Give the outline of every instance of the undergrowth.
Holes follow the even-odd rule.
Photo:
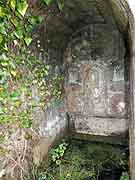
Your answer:
[[[72,141],[67,143],[63,142],[57,147],[53,149],[50,153],[50,159],[48,168],[44,168],[44,165],[41,165],[41,167],[35,168],[32,174],[31,173],[28,179],[45,180],[98,180],[98,179],[103,172],[108,171],[112,171],[117,169],[123,172],[120,180],[129,180],[128,169],[128,156],[125,149],[118,147],[117,147],[110,145],[94,143],[86,143],[79,141]]]

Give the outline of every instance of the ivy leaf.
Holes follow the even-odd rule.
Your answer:
[[[2,35],[7,35],[6,29],[4,25],[4,23],[0,23],[0,33],[4,34]]]
[[[13,70],[12,69],[10,73],[15,77],[16,77],[17,73],[17,71]]]
[[[57,2],[60,12],[61,11],[62,11],[64,7],[64,1],[60,0]]]
[[[30,37],[25,37],[24,40],[27,46],[29,46],[32,41],[32,38]]]
[[[18,99],[15,103],[15,107],[17,108],[21,105],[21,101],[19,100]]]
[[[0,114],[4,114],[4,108],[1,108],[0,106]]]
[[[16,4],[16,0],[10,0],[10,6],[13,11],[15,11]]]
[[[0,5],[0,17],[3,17],[5,14],[2,7]]]
[[[43,16],[37,16],[37,20],[39,24],[40,23],[46,18]]]
[[[8,51],[8,47],[6,43],[5,42],[3,49],[6,51]]]
[[[1,44],[3,40],[3,37],[0,33],[0,44]]]
[[[24,17],[28,7],[28,4],[26,0],[23,1],[18,3],[17,6],[17,11]]]
[[[17,30],[13,32],[15,36],[19,39],[22,39],[23,37],[23,31],[20,29]]]
[[[11,19],[11,21],[15,27],[18,27],[19,25],[18,21],[16,20],[18,19]]]
[[[50,4],[51,4],[53,0],[44,0],[44,1],[48,7]]]
[[[2,60],[7,61],[8,61],[8,57],[3,53],[0,57],[0,60],[4,61]]]
[[[9,66],[10,65],[12,69],[16,69],[16,67],[15,63],[10,60],[9,62]]]
[[[0,94],[3,93],[4,89],[3,87],[0,87]]]
[[[1,62],[1,64],[4,68],[5,67],[9,65],[8,62]]]

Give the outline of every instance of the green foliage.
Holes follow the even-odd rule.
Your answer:
[[[60,10],[62,11],[64,7],[64,0],[57,0],[57,3]]]
[[[59,99],[61,96],[61,88],[60,83],[63,77],[56,75],[49,78],[49,72],[51,68],[51,65],[47,64],[40,59],[34,54],[30,51],[29,47],[33,40],[32,37],[32,33],[35,27],[41,23],[45,19],[44,16],[39,15],[34,15],[33,10],[27,0],[8,0],[6,1],[0,1],[0,126],[7,127],[9,132],[11,128],[12,129],[21,128],[30,128],[32,125],[32,114],[35,107],[40,106],[38,107],[43,108],[50,103],[52,99]],[[33,99],[32,90],[37,88],[39,99],[38,103]],[[44,6],[48,6],[56,2],[53,0],[45,1]],[[5,140],[5,136],[0,134],[0,142],[3,142]],[[40,0],[41,5],[44,0]]]
[[[8,46],[11,42],[16,41],[20,45],[26,46],[25,45],[29,46],[32,41],[32,31],[36,24],[41,23],[41,22],[44,18],[43,16],[39,16],[32,14],[32,9],[31,11],[30,5],[27,0],[9,0],[7,1],[1,1],[0,4],[0,46],[1,50],[6,51],[4,50],[8,51],[9,50]],[[64,7],[64,1],[62,0],[54,1],[56,0],[40,0],[41,2],[43,1],[46,6],[48,6],[56,2],[57,3],[60,10],[62,10]]]
[[[10,2],[10,6],[12,4],[11,8],[12,8],[14,11],[16,7],[17,11],[21,14],[20,15],[24,17],[26,13],[28,6],[29,6],[26,0],[20,1],[18,4],[17,1],[13,0],[11,0]],[[16,5],[17,3],[17,7]],[[12,3],[11,4],[11,2],[12,2]]]
[[[33,118],[33,113],[37,107],[40,109],[44,108],[50,104],[52,100],[54,101],[61,98],[61,86],[62,76],[56,74],[52,76],[50,72],[52,71],[53,67],[38,57],[38,55],[31,52],[32,38],[32,32],[45,18],[44,14],[43,16],[35,14],[31,6],[32,1],[24,0],[12,0],[2,1],[0,0],[0,126],[2,130],[0,133],[0,144],[2,145],[0,148],[0,157],[5,158],[4,162],[8,156],[12,156],[11,152],[15,149],[8,150],[9,146],[5,144],[9,144],[13,134],[19,129],[23,128],[24,133],[25,133],[24,137],[27,141],[32,139],[32,131],[28,128],[32,127]],[[30,179],[44,180],[45,179],[49,180],[48,177],[52,180],[51,175],[48,176],[48,172],[34,171],[37,169],[34,169],[32,176],[26,178],[27,180]],[[55,0],[51,0],[44,3],[48,10],[50,4],[55,3]],[[63,144],[59,150],[60,156],[62,159],[62,154],[66,145],[67,144]],[[24,163],[20,161],[20,157],[23,157],[26,152],[27,155],[27,150],[24,148],[25,153],[19,156],[11,158],[19,158],[18,163]],[[43,0],[40,0],[38,3],[43,5]],[[1,176],[4,176],[3,171],[1,171]],[[19,167],[23,170],[23,165]],[[10,146],[12,147],[12,142]],[[18,161],[15,159],[16,163]],[[12,154],[15,156],[15,153]]]
[[[56,75],[55,77],[50,77],[49,80],[49,84],[45,79],[45,77],[48,76],[48,72],[50,69],[50,65],[44,63],[33,55],[31,53],[24,51],[24,53],[20,55],[20,54],[11,55],[13,56],[9,59],[4,53],[0,58],[1,65],[0,76],[0,115],[1,113],[0,120],[0,124],[12,124],[14,123],[19,125],[17,126],[24,128],[28,128],[30,127],[32,123],[31,116],[33,109],[35,105],[34,101],[32,97],[32,87],[35,86],[37,87],[39,94],[40,101],[38,105],[38,106],[43,107],[47,105],[50,100],[54,98],[59,99],[61,96],[61,91],[60,82],[62,78]],[[20,109],[18,113],[18,107],[19,109],[23,105],[23,101],[22,96],[24,96],[25,100],[26,102],[27,100],[27,106],[25,112],[24,111],[20,112]],[[28,78],[27,73],[32,73],[28,75],[30,76]],[[23,65],[25,67],[22,69]],[[28,72],[27,71],[28,68]]]
[[[56,2],[60,11],[62,11],[64,7],[64,0],[56,0]],[[49,6],[55,2],[54,0],[43,0],[44,3],[48,6]]]
[[[50,155],[50,159],[49,166],[45,168],[44,164],[43,164],[39,167],[34,167],[30,172],[29,177],[25,178],[28,180],[32,179],[43,180],[82,180],[86,179],[93,180],[97,180],[99,176],[100,175],[104,172],[109,170],[111,171],[114,169],[120,169],[124,171],[120,180],[130,180],[129,177],[128,173],[125,172],[128,171],[128,161],[127,156],[121,148],[110,145],[102,144],[90,143],[86,143],[81,141],[77,141],[71,140],[73,141],[67,143],[63,142],[55,148],[51,150]]]
[[[130,177],[128,173],[127,172],[123,172],[121,177],[120,180],[130,180]]]
[[[63,143],[59,145],[56,149],[53,149],[52,154],[52,161],[56,163],[58,165],[62,164],[61,163],[61,161],[62,157],[63,157],[68,145],[67,143],[63,142]]]
[[[23,112],[19,113],[19,117],[20,125],[22,128],[30,128],[32,124],[32,120],[29,113],[26,111],[27,112]]]
[[[45,4],[49,6],[53,1],[54,0],[44,0],[44,2],[47,3]]]
[[[33,116],[33,112],[36,107],[43,108],[50,103],[52,99],[59,99],[61,96],[61,88],[60,84],[62,77],[57,75],[49,76],[49,71],[51,71],[52,66],[44,62],[31,52],[29,47],[32,42],[32,32],[36,26],[44,20],[44,16],[38,16],[33,14],[29,4],[27,0],[9,0],[5,1],[0,1],[0,126],[2,130],[0,133],[0,142],[3,146],[0,147],[0,156],[5,157],[9,155],[10,153],[5,145],[9,140],[13,133],[15,133],[18,128],[22,128],[26,129],[32,127]],[[48,175],[48,171],[42,172],[34,172],[32,177],[36,177],[37,180],[44,180]],[[38,103],[35,99],[33,92],[36,88],[38,96]],[[32,138],[31,134],[25,133],[25,137],[28,141]],[[50,5],[49,0],[46,4]],[[32,178],[28,176],[27,180]],[[60,154],[62,158],[62,151]],[[51,175],[49,175],[50,179],[51,180]],[[50,2],[53,3],[54,0]]]
[[[32,41],[32,38],[30,37],[25,37],[24,40],[27,46],[29,46]]]
[[[54,177],[51,179],[68,180],[85,180],[83,179],[97,180],[98,176],[103,172],[108,170],[117,169],[123,169],[123,171],[127,170],[128,168],[128,160],[125,153],[118,147],[115,147],[110,145],[91,143],[86,143],[79,141],[72,141],[68,146],[64,154],[62,152],[62,159],[59,152],[60,151],[59,144],[58,148],[54,149],[54,154],[51,153],[52,160],[56,163],[58,159],[58,165],[52,164],[49,166],[49,170],[43,172],[47,172],[47,177],[46,179],[48,180],[48,177]],[[59,160],[60,158],[60,162],[59,164]]]

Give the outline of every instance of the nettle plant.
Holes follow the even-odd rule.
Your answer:
[[[7,127],[11,130],[11,129],[22,128],[30,128],[32,124],[32,113],[34,108],[38,106],[43,107],[47,106],[51,99],[59,99],[61,96],[61,88],[60,83],[62,79],[62,76],[56,75],[53,77],[49,77],[49,82],[46,77],[52,66],[44,62],[34,54],[31,52],[29,47],[32,42],[32,35],[33,29],[45,19],[47,15],[39,15],[35,9],[35,7],[40,7],[44,6],[47,12],[50,7],[54,3],[58,6],[59,10],[62,10],[64,6],[63,0],[39,0],[41,1],[33,0],[0,0],[0,126]],[[32,92],[33,87],[38,88],[39,100],[37,105],[33,99]],[[4,139],[3,134],[5,132],[0,132],[0,139]]]

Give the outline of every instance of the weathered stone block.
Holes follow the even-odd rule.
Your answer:
[[[110,136],[114,136],[112,135],[118,136],[116,135],[121,135],[126,134],[124,133],[128,131],[128,123],[127,119],[119,118],[104,118],[88,116],[84,116],[77,114],[70,114],[70,116],[72,124],[72,130],[76,132],[77,133],[82,134],[93,135]]]

